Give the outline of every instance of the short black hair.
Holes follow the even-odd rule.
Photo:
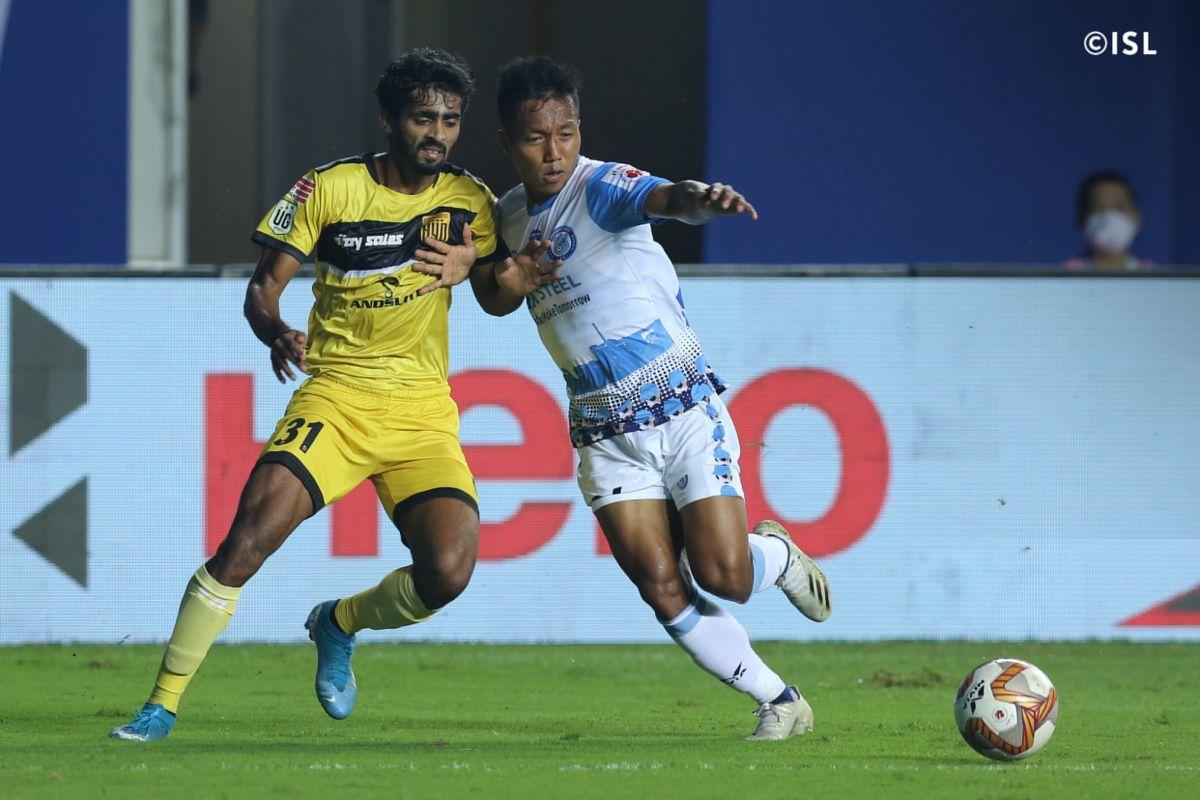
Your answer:
[[[582,87],[582,80],[577,70],[570,66],[556,62],[545,55],[514,58],[502,67],[498,80],[497,106],[500,119],[506,129],[511,129],[517,109],[527,100],[571,99],[578,114],[580,110],[580,91]]]
[[[378,80],[375,91],[381,110],[390,117],[397,119],[411,101],[427,98],[430,93],[443,92],[458,95],[462,101],[462,109],[465,111],[475,87],[475,81],[469,66],[461,57],[443,50],[431,48],[416,48],[391,61]]]
[[[1108,169],[1097,171],[1090,174],[1079,184],[1076,194],[1076,226],[1082,228],[1086,221],[1091,202],[1091,195],[1098,185],[1104,183],[1116,183],[1122,185],[1127,191],[1134,206],[1139,207],[1132,185],[1127,177],[1122,173],[1115,170]]]

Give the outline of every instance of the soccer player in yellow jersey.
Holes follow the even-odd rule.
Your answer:
[[[339,720],[355,707],[356,685],[350,662],[357,630],[397,628],[425,621],[464,591],[475,565],[479,526],[476,491],[458,439],[458,414],[447,384],[449,287],[464,281],[474,266],[488,264],[495,281],[519,295],[551,280],[558,262],[538,265],[546,245],[534,243],[513,258],[498,239],[493,213],[494,197],[482,183],[447,161],[474,85],[465,62],[442,51],[419,48],[392,62],[375,86],[389,150],[328,163],[304,175],[265,217],[252,238],[263,250],[246,295],[245,314],[256,336],[270,348],[272,367],[281,382],[306,373],[246,483],[230,531],[212,559],[198,569],[188,585],[152,693],[134,720],[110,732],[116,738],[144,741],[164,738],[174,726],[181,695],[233,613],[242,587],[301,522],[369,477],[412,554],[413,562],[357,595],[316,605],[305,624],[318,650],[316,693],[325,712]],[[307,334],[292,328],[279,317],[280,294],[308,255],[315,254],[317,275]]]

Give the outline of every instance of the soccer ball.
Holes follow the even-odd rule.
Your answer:
[[[1036,666],[1016,659],[1003,658],[984,663],[972,670],[958,688],[955,701],[955,716],[958,727],[967,744],[983,755],[996,760],[1011,761],[1025,758],[1039,751],[1050,739],[1056,729],[1058,716],[1058,695],[1049,678]]]

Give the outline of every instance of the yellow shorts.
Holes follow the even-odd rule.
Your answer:
[[[401,514],[425,499],[442,496],[457,497],[478,510],[474,481],[458,440],[459,412],[447,385],[380,394],[322,375],[307,379],[294,393],[286,411],[260,455],[258,463],[279,463],[299,477],[312,498],[313,513],[350,492],[369,476],[382,503],[397,525]]]

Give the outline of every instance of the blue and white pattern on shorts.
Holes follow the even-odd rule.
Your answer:
[[[720,397],[713,394],[708,401],[684,412],[671,424],[628,433],[579,448],[578,484],[592,510],[612,503],[633,500],[670,499],[678,509],[701,499],[717,496],[744,496],[740,476],[740,445],[736,430]]]

